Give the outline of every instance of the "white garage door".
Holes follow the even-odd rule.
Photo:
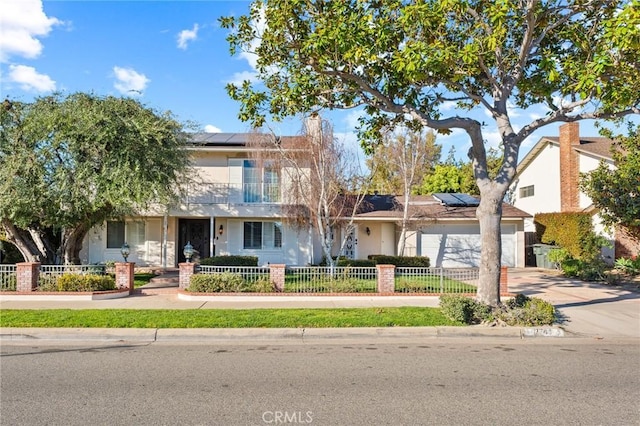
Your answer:
[[[479,225],[433,225],[422,230],[420,253],[424,256],[428,256],[432,267],[478,267],[480,263],[480,254],[481,250]],[[502,266],[515,266],[516,239],[515,237],[515,225],[502,225]]]

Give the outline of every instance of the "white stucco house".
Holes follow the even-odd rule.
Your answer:
[[[602,161],[612,169],[615,167],[611,153],[613,140],[602,137],[589,137],[579,136],[579,123],[573,122],[559,126],[559,137],[542,137],[518,164],[517,173],[511,188],[513,205],[533,216],[538,213],[585,211],[593,213],[593,222],[595,231],[609,239],[615,248],[602,250],[606,259],[613,260],[616,255],[625,255],[633,249],[631,241],[620,237],[616,238],[614,230],[607,229],[603,226],[590,198],[579,189],[580,174],[587,173],[598,167]],[[533,220],[526,220],[525,232],[535,232]]]
[[[189,241],[201,257],[224,255],[243,255],[258,256],[259,264],[280,263],[291,265],[317,264],[323,259],[318,238],[311,229],[298,230],[287,224],[282,207],[287,197],[287,172],[252,160],[252,150],[257,149],[248,142],[252,134],[200,133],[192,135],[191,142],[185,148],[190,153],[195,177],[181,202],[174,208],[150,212],[116,221],[109,221],[89,231],[81,253],[83,263],[100,263],[123,260],[119,249],[126,242],[131,250],[128,260],[141,266],[172,267],[184,261],[183,248]],[[348,235],[344,229],[335,230],[336,240],[345,236],[346,242],[342,255],[356,259],[364,259],[373,254],[396,255],[402,212],[407,207],[411,213],[405,256],[429,256],[432,266],[459,267],[479,267],[480,251],[479,225],[475,215],[476,207],[472,198],[467,196],[457,201],[445,193],[439,197],[414,196],[406,207],[397,196],[370,195],[366,197]],[[502,226],[503,266],[524,266],[524,220],[530,215],[505,203]],[[281,145],[295,147],[296,137],[281,137]]]

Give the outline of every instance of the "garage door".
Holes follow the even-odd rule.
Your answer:
[[[480,261],[481,243],[479,225],[434,225],[423,229],[420,242],[420,253],[430,258],[432,267],[479,267]],[[502,266],[515,266],[516,238],[515,238],[515,225],[502,225]]]

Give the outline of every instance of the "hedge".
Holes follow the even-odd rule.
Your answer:
[[[228,256],[216,256],[212,257],[204,258],[199,261],[200,265],[211,266],[258,266],[258,256],[248,256],[230,255]]]

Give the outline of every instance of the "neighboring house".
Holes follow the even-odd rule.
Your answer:
[[[514,206],[533,215],[539,213],[584,211],[593,213],[594,230],[607,238],[612,242],[616,241],[616,251],[618,255],[625,253],[631,242],[623,238],[616,239],[613,232],[604,228],[590,198],[579,189],[580,174],[592,171],[603,161],[611,168],[615,168],[611,154],[613,140],[602,137],[580,137],[579,132],[579,123],[573,122],[559,126],[559,137],[542,137],[518,165],[517,173],[511,188]],[[613,249],[604,248],[603,253],[606,259],[612,261],[616,254]],[[525,231],[536,232],[532,221],[527,221]]]
[[[189,241],[201,257],[220,255],[257,255],[260,264],[279,263],[290,265],[318,264],[322,258],[319,240],[313,231],[296,229],[288,224],[283,215],[281,207],[286,200],[288,172],[252,160],[253,145],[247,143],[252,134],[202,133],[193,135],[192,142],[185,148],[190,152],[196,177],[188,188],[182,202],[168,211],[149,212],[144,215],[106,223],[89,231],[80,257],[86,264],[121,260],[120,248],[126,241],[131,251],[128,260],[142,266],[173,267],[184,261],[183,248]],[[479,226],[475,214],[477,200],[466,197],[467,203],[453,202],[450,195],[442,194],[440,198],[421,196],[412,197],[408,207],[410,211],[410,230],[408,234],[405,255],[429,256],[432,266],[459,267],[479,267],[480,251]],[[401,197],[376,195],[366,197],[354,220],[354,226],[347,232],[346,228],[334,230],[337,256],[338,241],[346,235],[346,241],[342,255],[356,259],[365,259],[372,254],[395,255],[403,209]],[[524,219],[529,215],[505,203],[502,220],[503,266],[524,266]],[[295,137],[282,137],[280,142],[283,147],[295,147]]]

